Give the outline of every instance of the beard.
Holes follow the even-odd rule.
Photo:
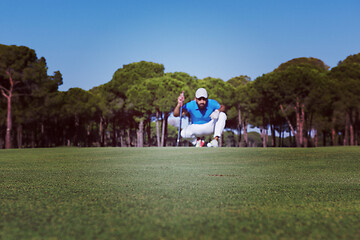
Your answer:
[[[199,109],[204,109],[206,105],[207,104],[200,103],[202,104],[198,104]]]

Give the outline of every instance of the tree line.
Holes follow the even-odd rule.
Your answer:
[[[175,124],[180,120],[170,117],[180,92],[184,91],[187,100],[192,100],[197,87],[207,88],[210,97],[226,106],[228,118],[227,123],[227,131],[222,139],[222,145],[245,147],[254,145],[254,134],[249,132],[250,126],[260,128],[259,138],[261,147],[272,146],[312,147],[334,145],[359,145],[360,133],[360,54],[350,55],[335,67],[331,68],[318,58],[296,58],[281,64],[271,72],[251,80],[247,75],[240,75],[225,81],[221,79],[209,77],[201,79],[183,72],[165,73],[164,64],[142,61],[124,65],[116,71],[110,81],[87,91],[80,88],[72,88],[66,91],[58,91],[64,81],[59,70],[49,76],[45,57],[38,58],[34,50],[24,46],[0,45],[0,148],[46,147],[67,146],[119,146],[123,147],[166,146],[175,146],[177,131]]]

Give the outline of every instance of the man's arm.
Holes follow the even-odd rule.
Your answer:
[[[217,110],[220,112],[225,112],[225,106],[224,105],[220,105],[220,108]]]
[[[184,99],[183,95],[180,95],[178,98],[178,102],[173,112],[174,117],[179,117],[180,115],[180,109],[182,106]]]
[[[174,117],[179,117],[180,115],[180,111],[181,105],[182,104],[178,103],[173,112]]]

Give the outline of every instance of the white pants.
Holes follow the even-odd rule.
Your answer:
[[[200,137],[211,135],[221,137],[222,134],[224,130],[226,121],[227,120],[227,116],[224,112],[220,112],[219,117],[217,120],[211,120],[210,122],[203,124],[192,124],[181,130],[181,137],[191,142],[195,145],[196,143],[197,138]]]

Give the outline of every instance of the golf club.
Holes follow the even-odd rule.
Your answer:
[[[181,127],[182,119],[182,110],[184,98],[184,90],[181,94],[181,100],[180,115],[180,120],[178,133],[177,142],[177,147],[179,146],[180,136]]]

